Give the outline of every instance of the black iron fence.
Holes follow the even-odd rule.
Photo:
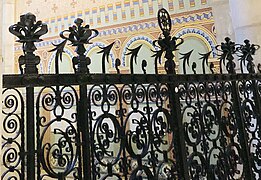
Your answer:
[[[130,50],[125,56],[130,56],[130,74],[121,74],[120,68],[121,62],[119,58],[115,62],[116,74],[106,74],[105,67],[106,61],[110,61],[109,54],[113,44],[101,48],[102,58],[102,74],[90,74],[88,66],[93,61],[85,55],[85,45],[90,43],[91,39],[98,35],[98,31],[82,25],[83,21],[79,19],[75,19],[75,25],[59,34],[64,41],[56,46],[52,51],[56,51],[55,66],[55,74],[38,74],[37,66],[41,59],[33,53],[36,49],[34,43],[40,41],[39,37],[47,32],[47,26],[30,14],[23,15],[18,23],[10,27],[10,32],[17,36],[23,45],[24,56],[19,57],[20,75],[4,75],[3,82],[2,157],[2,179],[150,179],[259,179],[261,174],[261,144],[260,140],[261,84],[260,65],[256,68],[253,62],[253,56],[259,47],[246,40],[243,45],[237,44],[226,38],[224,43],[216,47],[219,58],[219,73],[214,73],[214,63],[208,62],[211,52],[201,55],[203,72],[199,75],[196,71],[196,62],[189,66],[191,52],[184,54],[181,59],[184,74],[176,74],[176,66],[174,52],[183,42],[182,37],[171,37],[171,18],[165,9],[161,9],[158,13],[159,25],[162,31],[162,37],[152,43],[158,48],[154,51],[155,65],[155,74],[146,74],[147,61],[143,60],[142,67],[144,74],[134,74],[134,64],[136,60],[141,46]],[[72,59],[75,74],[59,74],[59,62],[67,41],[76,47],[77,56]],[[160,60],[164,63],[166,74],[158,74],[158,66]],[[186,74],[187,68],[192,68],[193,74]],[[241,73],[236,73],[236,69],[240,69]],[[233,58],[238,57],[238,62]]]

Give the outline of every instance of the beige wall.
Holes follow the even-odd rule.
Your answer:
[[[199,45],[203,44],[206,50],[199,52],[204,54],[216,45],[215,33],[212,30],[214,26],[212,12],[210,5],[211,0],[195,0],[194,4],[189,0],[183,0],[183,4],[176,0],[150,0],[146,1],[136,0],[128,0],[94,1],[88,4],[84,0],[80,0],[75,4],[58,0],[37,0],[33,1],[19,0],[15,12],[17,17],[22,13],[31,12],[37,15],[37,20],[41,20],[48,24],[49,32],[42,37],[46,43],[42,42],[38,47],[37,54],[42,57],[40,66],[39,73],[48,73],[52,72],[54,54],[46,52],[53,48],[51,43],[55,43],[62,38],[58,36],[61,31],[66,29],[73,24],[74,19],[78,17],[83,19],[85,24],[90,24],[90,28],[97,28],[100,32],[100,36],[91,41],[97,43],[110,45],[114,40],[120,43],[118,48],[113,47],[112,51],[114,58],[119,58],[125,62],[123,66],[128,64],[128,58],[123,60],[126,49],[129,46],[147,43],[148,47],[152,48],[152,41],[158,38],[160,33],[160,29],[157,24],[157,10],[163,7],[167,9],[171,15],[172,20],[176,23],[172,27],[172,35],[177,36],[185,36],[188,42],[192,37],[197,40]],[[90,57],[100,58],[96,54],[99,48],[95,47],[87,50]],[[20,43],[15,46],[15,60],[22,54]],[[196,47],[191,45],[193,43],[187,43],[189,50],[195,49],[192,56],[199,54]],[[101,72],[95,65],[90,64],[91,71],[96,73]],[[67,46],[68,54],[74,55],[74,48]],[[149,57],[153,55],[148,49],[146,56]],[[63,69],[68,69],[63,60]],[[141,69],[139,59],[137,68]],[[182,54],[186,50],[181,49]],[[140,40],[133,41],[135,38]],[[17,63],[14,68],[17,69]],[[148,69],[150,68],[150,64],[148,64]],[[72,72],[69,68],[68,72]],[[200,66],[198,66],[199,70],[200,73]]]
[[[261,0],[213,0],[211,5],[213,10],[214,17],[217,35],[217,43],[223,42],[225,37],[229,36],[234,41],[242,45],[245,39],[249,39],[253,44],[257,44],[261,45],[261,38],[260,34],[261,30],[261,13],[260,9],[261,5]],[[254,63],[261,63],[261,53],[259,49],[254,58],[256,62]]]
[[[229,0],[230,7],[230,11],[232,19],[233,26],[235,33],[235,38],[238,43],[243,43],[244,39],[249,39],[251,43],[261,45],[261,34],[260,36],[261,28],[261,11],[260,9],[261,5],[261,1],[259,0]],[[258,50],[254,58],[256,63],[261,63],[261,54],[260,50]]]
[[[227,0],[212,0],[211,4],[214,17],[215,24],[216,30],[216,35],[217,43],[219,44],[224,41],[224,38],[227,37],[231,37],[231,39],[235,39],[235,36],[232,21],[230,10],[229,1]]]
[[[3,73],[5,74],[9,74],[14,72],[14,44],[15,38],[10,34],[8,29],[10,25],[14,24],[15,20],[15,0],[2,0],[2,11],[1,11],[3,16],[1,25],[2,29],[1,38],[2,36],[2,42],[4,42],[4,44],[0,47],[2,47],[3,67]]]
[[[8,31],[8,27],[12,24],[14,23],[14,19],[15,13],[14,14],[15,6],[15,0],[2,0],[0,3],[0,31],[0,92],[2,92],[2,74],[7,73],[13,73],[14,71],[13,67],[14,65],[14,39]],[[2,129],[1,127],[0,130],[0,137],[2,137]],[[0,113],[0,121],[3,118],[2,113]],[[2,112],[2,104],[1,102],[0,108],[0,112]],[[0,173],[2,176],[2,167],[0,167]],[[0,93],[0,98],[2,102],[2,93]],[[2,152],[0,149],[0,157],[2,157]],[[2,128],[2,122],[4,121],[1,121],[1,126]]]

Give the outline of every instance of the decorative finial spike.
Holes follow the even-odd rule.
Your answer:
[[[211,51],[205,54],[203,54],[199,53],[200,57],[201,55],[200,59],[202,59],[202,64],[203,74],[206,74],[206,66],[208,66],[208,63],[210,62],[208,62],[210,54],[213,52]]]
[[[187,53],[182,54],[184,53],[179,53],[183,56],[179,59],[183,60],[183,73],[186,74],[186,63],[188,67],[189,66],[190,66],[189,62],[191,54],[192,54],[193,50],[192,50]]]

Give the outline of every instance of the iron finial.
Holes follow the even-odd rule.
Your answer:
[[[90,40],[98,36],[99,32],[95,29],[90,29],[90,27],[88,24],[84,26],[83,24],[83,20],[81,18],[77,18],[74,22],[76,24],[72,26],[67,30],[65,30],[60,33],[60,37],[66,41],[70,41],[72,46],[76,46],[76,50],[74,51],[79,55],[73,58],[73,60],[74,70],[78,73],[89,73],[88,65],[90,64],[90,58],[85,56],[86,49],[85,49],[84,45],[87,44],[91,44]]]
[[[175,37],[171,37],[170,35],[171,29],[172,24],[170,16],[166,9],[163,8],[158,11],[158,22],[160,27],[162,31],[162,36],[159,37],[157,41],[156,39],[152,44],[160,49],[159,51],[153,51],[156,53],[154,57],[156,58],[155,62],[157,62],[157,59],[161,59],[158,57],[161,56],[165,51],[165,56],[163,56],[167,59],[165,63],[165,69],[168,74],[174,74],[175,72],[175,68],[176,66],[174,61],[173,60],[174,56],[175,58],[173,51],[179,50],[177,48],[185,41],[181,38],[173,36]],[[154,65],[157,66],[157,64]]]
[[[20,39],[16,41],[23,44],[23,49],[24,55],[19,57],[19,67],[22,74],[23,74],[23,70],[22,66],[25,65],[25,73],[38,73],[38,70],[36,66],[40,63],[40,57],[33,54],[33,52],[37,49],[34,43],[42,41],[43,40],[39,38],[48,32],[48,29],[46,24],[42,23],[42,21],[36,21],[36,17],[35,15],[31,13],[30,13],[25,14],[20,16],[20,21],[15,24],[10,26],[9,29],[10,33],[11,33],[19,38]]]
[[[240,64],[241,73],[244,73],[244,67],[246,67],[249,74],[250,73],[255,73],[255,65],[253,61],[254,60],[253,55],[255,55],[255,53],[260,47],[260,46],[255,44],[251,44],[249,40],[247,38],[245,41],[244,39],[244,44],[237,47],[237,54],[239,58]]]
[[[233,74],[235,73],[235,69],[236,65],[234,61],[234,56],[233,56],[236,52],[236,46],[238,46],[239,45],[232,41],[231,40],[229,37],[226,37],[225,40],[225,42],[222,42],[221,45],[217,45],[216,48],[217,51],[221,52],[221,54],[219,58],[220,62],[220,71],[222,75],[222,62],[224,66],[225,64],[226,70],[227,68],[228,73]]]

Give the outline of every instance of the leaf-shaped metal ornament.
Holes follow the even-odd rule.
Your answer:
[[[162,63],[161,58],[164,51],[162,50],[155,51],[151,50],[154,54],[150,57],[154,57],[155,58],[154,63],[155,70],[155,74],[158,74],[158,63],[161,64]]]
[[[213,52],[211,50],[210,52],[203,54],[199,53],[200,57],[201,55],[200,59],[202,59],[202,64],[203,74],[206,74],[206,67],[208,66],[209,62],[208,62],[210,54]]]
[[[105,67],[105,63],[106,59],[109,64],[109,56],[112,48],[115,42],[114,42],[109,45],[105,47],[100,47],[98,48],[103,49],[97,53],[100,54],[98,53],[103,53],[102,58],[102,73],[106,73]]]
[[[59,58],[61,62],[62,60],[62,55],[64,52],[64,48],[67,42],[67,40],[65,40],[60,43],[56,45],[54,44],[52,45],[56,47],[54,48],[53,49],[48,51],[48,52],[52,52],[56,51],[55,60],[55,73],[58,74],[59,74]]]
[[[179,53],[183,56],[179,59],[183,60],[183,73],[186,74],[186,63],[188,67],[189,66],[190,66],[189,62],[191,54],[192,54],[193,50],[192,50],[187,53]]]
[[[130,60],[130,68],[131,74],[134,74],[134,60],[136,65],[137,63],[137,59],[138,53],[142,46],[143,45],[139,45],[139,46],[133,49],[129,49],[129,48],[127,49],[131,52],[124,54],[127,55],[131,55]]]

